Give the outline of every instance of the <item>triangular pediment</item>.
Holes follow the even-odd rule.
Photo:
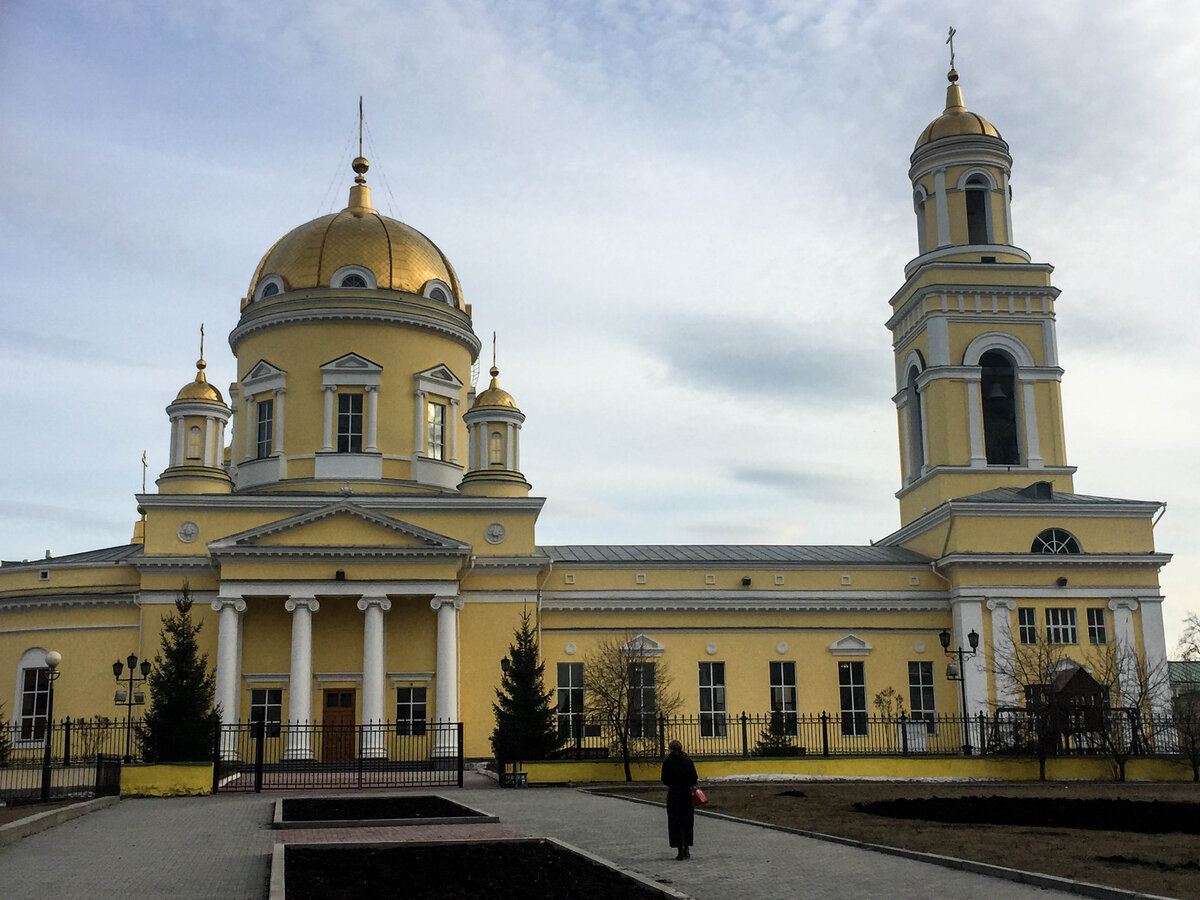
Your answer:
[[[260,359],[242,381],[248,382],[274,376],[287,374],[285,372],[264,359]]]
[[[321,372],[342,372],[346,371],[359,372],[369,372],[378,373],[382,371],[381,366],[355,353],[348,353],[343,356],[328,362],[320,366]]]
[[[471,548],[465,543],[378,512],[362,508],[351,501],[342,501],[317,510],[303,513],[219,539],[208,546],[213,555],[295,556],[368,555],[418,557],[460,557],[468,554]]]
[[[829,649],[834,656],[847,657],[866,657],[873,648],[871,644],[853,634],[848,634],[830,644]]]
[[[638,658],[656,657],[661,656],[665,649],[665,645],[654,640],[643,633],[622,644],[621,648],[623,655],[627,657]]]
[[[441,382],[448,387],[460,388],[463,384],[445,364],[440,364],[429,369],[416,373],[415,378],[426,378]]]

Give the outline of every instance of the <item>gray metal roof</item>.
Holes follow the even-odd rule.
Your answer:
[[[143,554],[142,544],[124,544],[114,547],[99,549],[61,556],[21,561],[0,561],[0,568],[34,568],[41,569],[66,564],[72,565],[118,563]]]
[[[953,499],[952,503],[1056,503],[1070,505],[1092,505],[1099,504],[1144,505],[1147,501],[1113,498],[1054,491],[1047,497],[1040,498],[1032,494],[1028,488],[1002,487]]]
[[[557,563],[660,563],[688,565],[695,564],[773,564],[808,565],[817,564],[840,565],[925,565],[930,561],[927,557],[898,546],[818,545],[785,546],[777,545],[560,545],[539,547]]]

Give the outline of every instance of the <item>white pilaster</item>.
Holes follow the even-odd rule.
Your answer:
[[[253,394],[248,394],[245,400],[242,424],[245,435],[245,445],[244,460],[251,460],[255,459],[255,444],[257,428],[257,409]]]
[[[988,712],[987,681],[985,663],[987,648],[983,644],[982,602],[975,599],[955,601],[952,612],[953,623],[951,649],[962,648],[969,651],[968,633],[972,630],[979,634],[981,646],[975,656],[964,656],[963,671],[959,674],[965,681],[966,709],[961,712],[974,718],[981,712]]]
[[[1120,705],[1125,706],[1128,698],[1136,698],[1139,692],[1136,681],[1137,675],[1134,657],[1137,652],[1133,622],[1133,612],[1139,608],[1139,602],[1132,598],[1114,598],[1109,601],[1108,608],[1112,611],[1113,625],[1113,641],[1117,665],[1118,688],[1120,693]],[[1085,628],[1087,623],[1082,623]]]
[[[366,418],[366,452],[377,452],[377,425],[378,385],[365,385],[364,390],[367,399]]]
[[[453,463],[457,463],[456,441],[457,435],[458,410],[459,402],[457,399],[450,399],[448,408],[449,414],[449,420],[445,426],[449,429],[448,452],[449,461]]]
[[[1001,173],[1001,188],[1005,218],[1005,227],[1006,231],[1004,243],[1011,246],[1015,245],[1013,234],[1012,217],[1010,196],[1009,179],[1007,171]]]
[[[419,390],[414,394],[414,457],[425,456],[425,429],[427,413],[426,406],[426,392]]]
[[[273,424],[272,447],[273,453],[282,454],[283,450],[284,422],[286,388],[277,388],[274,392]]]
[[[386,745],[384,735],[386,674],[384,615],[391,607],[391,601],[386,597],[361,597],[357,603],[359,610],[364,612],[364,646],[362,670],[363,682],[362,694],[363,702],[361,721],[363,727],[362,756],[366,758],[386,758]]]
[[[970,449],[970,456],[969,465],[973,467],[983,467],[987,465],[984,443],[980,389],[980,383],[978,379],[970,379],[966,382],[967,390],[967,401]]]
[[[1016,607],[1014,600],[991,598],[986,602],[992,616],[992,670],[996,688],[996,701],[998,706],[1017,706],[1017,685],[1012,673],[1016,672],[1015,651],[1011,622],[1011,613]]]
[[[939,248],[950,244],[950,231],[945,168],[936,170],[934,178],[937,222],[937,242]]]
[[[1031,468],[1044,468],[1044,461],[1040,454],[1034,387],[1032,380],[1028,381],[1022,380],[1024,421],[1024,433],[1026,448],[1026,465]]]
[[[457,755],[457,737],[446,724],[458,722],[458,659],[457,616],[464,603],[461,599],[436,598],[431,601],[431,607],[437,611],[437,640],[435,708],[436,721],[440,726],[436,734],[434,756]]]
[[[319,604],[315,597],[300,597],[292,596],[285,603],[285,608],[292,616],[291,658],[289,679],[288,730],[287,746],[283,758],[289,760],[314,758],[311,745],[312,707],[312,615],[319,610]]]
[[[323,385],[322,390],[324,394],[323,433],[323,441],[321,449],[327,451],[333,451],[333,415],[334,395],[336,391],[336,385]]]
[[[1140,600],[1141,621],[1146,670],[1150,677],[1151,695],[1150,699],[1152,714],[1158,716],[1169,715],[1172,711],[1172,704],[1168,673],[1164,626],[1161,605],[1162,597],[1145,597]]]

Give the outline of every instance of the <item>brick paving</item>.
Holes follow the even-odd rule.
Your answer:
[[[798,898],[925,898],[933,896],[980,897],[996,900],[1038,897],[1045,900],[1077,896],[727,820],[698,816],[693,859],[677,863],[666,843],[665,813],[660,807],[598,796],[572,788],[501,790],[482,776],[473,776],[465,789],[412,790],[403,793],[435,793],[500,818],[500,824],[392,826],[277,831],[270,828],[276,795],[223,795],[193,798],[129,799],[0,849],[0,876],[5,900],[126,896],[141,900],[209,898],[261,900],[267,896],[271,850],[276,842],[445,840],[507,838],[525,836],[557,838],[699,900]]]

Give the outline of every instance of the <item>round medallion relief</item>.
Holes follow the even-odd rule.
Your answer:
[[[190,521],[185,521],[178,526],[177,533],[178,539],[183,542],[190,543],[196,540],[199,535],[199,528],[197,524]]]
[[[705,650],[708,655],[715,655],[718,649],[716,644],[711,642],[706,645]]]
[[[492,544],[498,544],[504,541],[506,536],[506,529],[501,523],[495,522],[488,525],[485,530],[485,539]]]
[[[569,642],[565,645],[564,650],[567,655],[573,655],[577,652],[577,647],[574,642]]]
[[[778,654],[785,654],[788,650],[788,646],[786,642],[781,642],[776,645],[776,650]]]

